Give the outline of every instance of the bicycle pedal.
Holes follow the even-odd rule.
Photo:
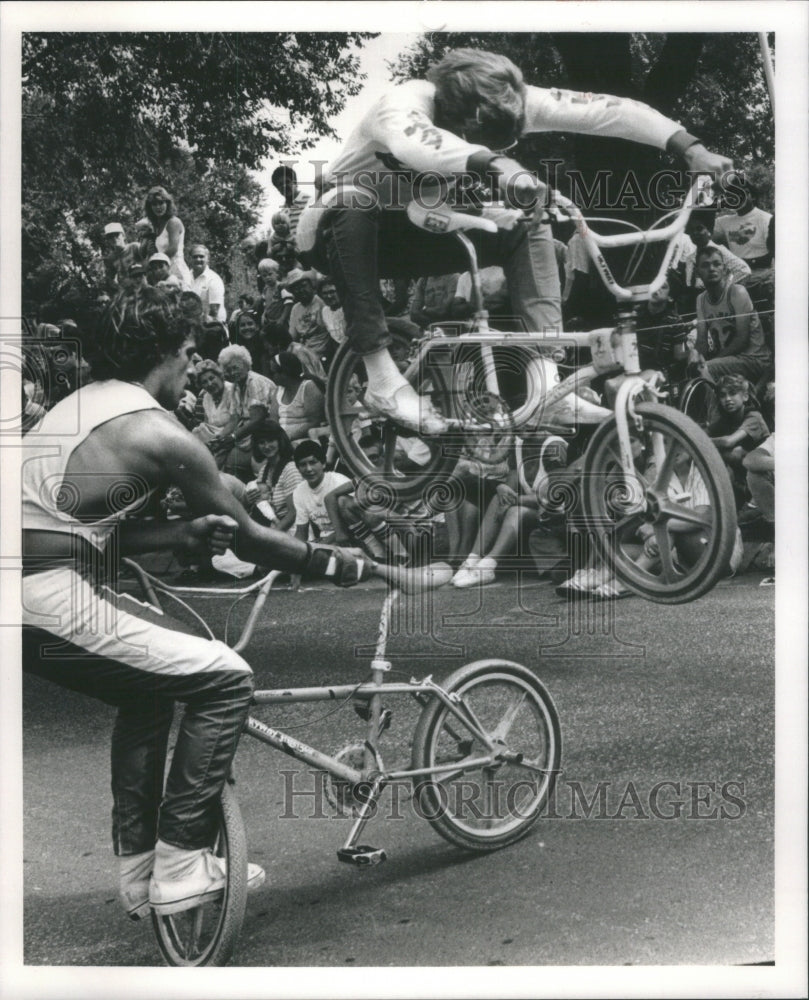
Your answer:
[[[357,866],[366,867],[374,866],[379,864],[387,859],[386,852],[382,849],[373,847],[366,845],[359,845],[355,847],[345,847],[337,850],[337,856],[339,861]]]

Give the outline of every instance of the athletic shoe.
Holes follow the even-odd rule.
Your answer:
[[[156,850],[154,871],[149,886],[149,901],[154,911],[159,915],[168,915],[194,908],[204,903],[212,901],[223,894],[226,880],[226,862],[209,849],[189,850],[177,848],[159,841]],[[257,865],[248,864],[248,890],[257,888],[265,882],[265,871]]]
[[[594,592],[604,581],[604,572],[596,569],[580,569],[575,572],[571,578],[558,585],[555,589],[557,595],[563,597],[581,597]]]
[[[373,415],[383,417],[404,428],[428,435],[436,435],[446,433],[448,426],[446,419],[440,415],[429,399],[417,396],[411,386],[403,385],[389,397],[382,396],[367,388],[363,401]]]
[[[495,582],[496,561],[488,557],[484,557],[471,567],[461,568],[452,580],[453,585],[460,589],[468,588],[474,586],[482,586]]]
[[[137,920],[148,915],[149,911],[149,884],[154,862],[155,851],[151,850],[137,855],[119,857],[119,870],[120,874],[119,891],[119,896],[128,916],[133,920]]]

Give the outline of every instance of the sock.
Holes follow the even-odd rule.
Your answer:
[[[409,384],[397,367],[387,348],[383,348],[370,354],[362,356],[365,365],[371,391],[381,395],[391,395],[398,389]]]

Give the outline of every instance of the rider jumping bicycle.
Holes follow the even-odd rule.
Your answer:
[[[434,275],[467,269],[462,247],[450,236],[423,232],[408,221],[404,208],[414,197],[434,205],[436,192],[462,177],[483,180],[513,208],[534,208],[530,224],[492,234],[478,231],[469,236],[476,245],[481,266],[499,265],[504,267],[513,304],[529,331],[562,331],[559,280],[550,225],[542,221],[544,185],[506,153],[523,135],[544,131],[569,131],[635,140],[681,156],[688,171],[720,175],[731,168],[731,160],[710,152],[676,123],[643,104],[627,99],[526,86],[521,71],[505,56],[479,50],[452,50],[422,79],[393,85],[369,110],[347,140],[341,153],[319,180],[318,197],[302,214],[297,237],[303,260],[334,277],[342,300],[348,341],[364,362],[369,382],[364,401],[372,411],[403,426],[437,435],[446,429],[444,418],[411,387],[388,353],[390,338],[378,293],[379,277]]]

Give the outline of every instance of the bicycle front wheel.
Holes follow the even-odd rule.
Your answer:
[[[630,444],[634,469],[629,477],[622,468],[616,420],[612,417],[596,429],[585,456],[583,477],[585,514],[597,551],[619,581],[639,596],[658,603],[676,604],[691,601],[708,592],[728,571],[736,533],[735,506],[729,473],[711,440],[693,421],[675,409],[654,403],[638,403],[635,408],[639,423],[629,419]],[[645,524],[652,526],[655,546],[651,554],[645,550],[638,530]]]
[[[492,851],[511,844],[526,836],[538,819],[555,782],[561,760],[561,732],[557,711],[547,690],[529,669],[511,661],[492,659],[466,665],[449,677],[443,689],[458,700],[461,718],[436,696],[425,705],[417,725],[413,743],[413,769],[431,769],[431,773],[415,781],[415,793],[420,812],[440,835],[457,846],[474,851]]]
[[[245,914],[247,891],[247,847],[243,819],[234,793],[230,785],[226,783],[218,806],[217,829],[213,847],[214,853],[225,860],[227,876],[222,896],[192,909],[169,915],[152,914],[153,928],[165,963],[170,966],[185,967],[223,966],[227,964],[236,946]]]
[[[327,417],[337,449],[353,476],[360,481],[360,491],[375,505],[391,508],[398,502],[421,499],[430,506],[432,491],[445,492],[448,475],[457,462],[458,452],[453,456],[444,437],[424,436],[400,427],[389,420],[375,417],[362,410],[353,411],[346,405],[347,391],[353,386],[364,390],[367,378],[362,359],[345,342],[337,352],[331,366],[327,388]],[[430,399],[439,413],[450,417],[450,398],[440,364],[431,362],[429,356],[411,379],[417,394]]]

